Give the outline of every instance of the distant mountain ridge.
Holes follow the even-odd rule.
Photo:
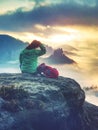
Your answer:
[[[22,41],[18,39],[15,39],[14,37],[7,35],[2,34],[2,36],[0,33],[0,56],[1,56],[0,60],[1,58],[0,63],[5,63],[9,61],[16,60],[17,60],[21,51],[24,47],[26,47],[27,44]]]

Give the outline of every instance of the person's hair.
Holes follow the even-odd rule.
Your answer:
[[[36,40],[34,40],[25,48],[28,49],[34,49],[38,47],[39,47],[39,46],[41,42]]]

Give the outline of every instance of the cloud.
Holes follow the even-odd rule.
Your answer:
[[[78,56],[78,54],[74,53],[76,52],[64,51],[64,54],[74,56]]]
[[[67,45],[64,45],[62,46],[64,54],[70,56],[78,56],[78,49],[72,46],[65,44]]]
[[[98,25],[98,17],[97,12],[98,14],[98,9],[97,4],[93,7],[86,5],[81,5],[78,3],[74,3],[76,2],[69,3],[72,1],[70,0],[70,2],[65,3],[53,4],[41,6],[36,7],[29,11],[23,11],[23,8],[20,8],[18,9],[14,12],[2,15],[0,15],[0,29],[3,30],[21,31],[24,31],[29,29],[30,28],[34,28],[32,27],[36,24],[47,25]],[[38,1],[39,3],[39,0]]]
[[[78,45],[80,46],[77,46],[78,52],[75,53],[79,55],[78,56],[73,58],[75,59],[78,64],[79,62],[79,65],[80,67],[83,72],[87,72],[88,76],[91,75],[89,76],[95,78],[96,75],[98,80],[98,43],[93,41],[86,41],[83,43],[84,42],[80,43],[79,41]]]

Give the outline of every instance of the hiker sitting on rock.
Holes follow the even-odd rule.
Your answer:
[[[37,65],[38,57],[44,55],[46,53],[46,49],[42,43],[39,41],[35,40],[31,42],[31,44],[26,47],[20,54],[19,60],[20,62],[20,68],[22,73],[28,73],[35,74],[37,69]],[[38,48],[39,46],[40,50],[36,48]]]

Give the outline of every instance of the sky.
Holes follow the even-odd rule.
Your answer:
[[[98,21],[98,0],[13,0],[0,0],[0,34],[7,34],[26,42],[30,42],[35,39],[39,40],[45,44],[46,44],[55,48],[61,47],[68,56],[72,58],[77,62],[78,66],[78,71],[80,71],[83,75],[84,76],[85,75],[88,81],[97,84],[98,74]],[[71,48],[73,47],[74,49]]]

